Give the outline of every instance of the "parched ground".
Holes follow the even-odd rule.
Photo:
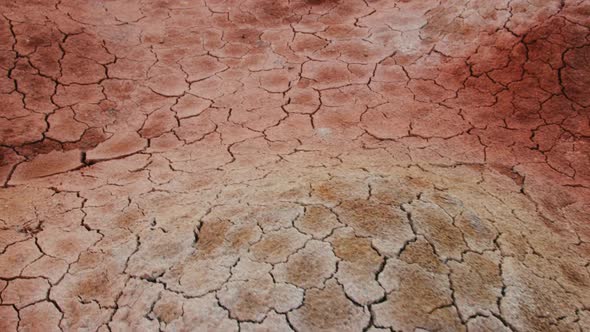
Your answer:
[[[109,0],[0,0],[0,331],[590,331],[590,0]]]

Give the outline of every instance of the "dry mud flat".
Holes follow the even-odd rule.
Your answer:
[[[345,0],[241,1],[0,1],[0,272],[0,331],[590,331],[590,1],[413,1]]]

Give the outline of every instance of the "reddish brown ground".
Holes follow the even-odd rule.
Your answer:
[[[106,1],[58,0],[0,1],[0,194],[0,331],[236,331],[590,331],[590,0],[280,0],[110,0]]]

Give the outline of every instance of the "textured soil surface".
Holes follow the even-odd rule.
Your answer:
[[[590,0],[177,0],[35,0],[0,1],[0,331],[590,331]]]

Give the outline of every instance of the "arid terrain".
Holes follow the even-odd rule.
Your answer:
[[[590,331],[590,0],[0,0],[0,331],[515,331]]]

